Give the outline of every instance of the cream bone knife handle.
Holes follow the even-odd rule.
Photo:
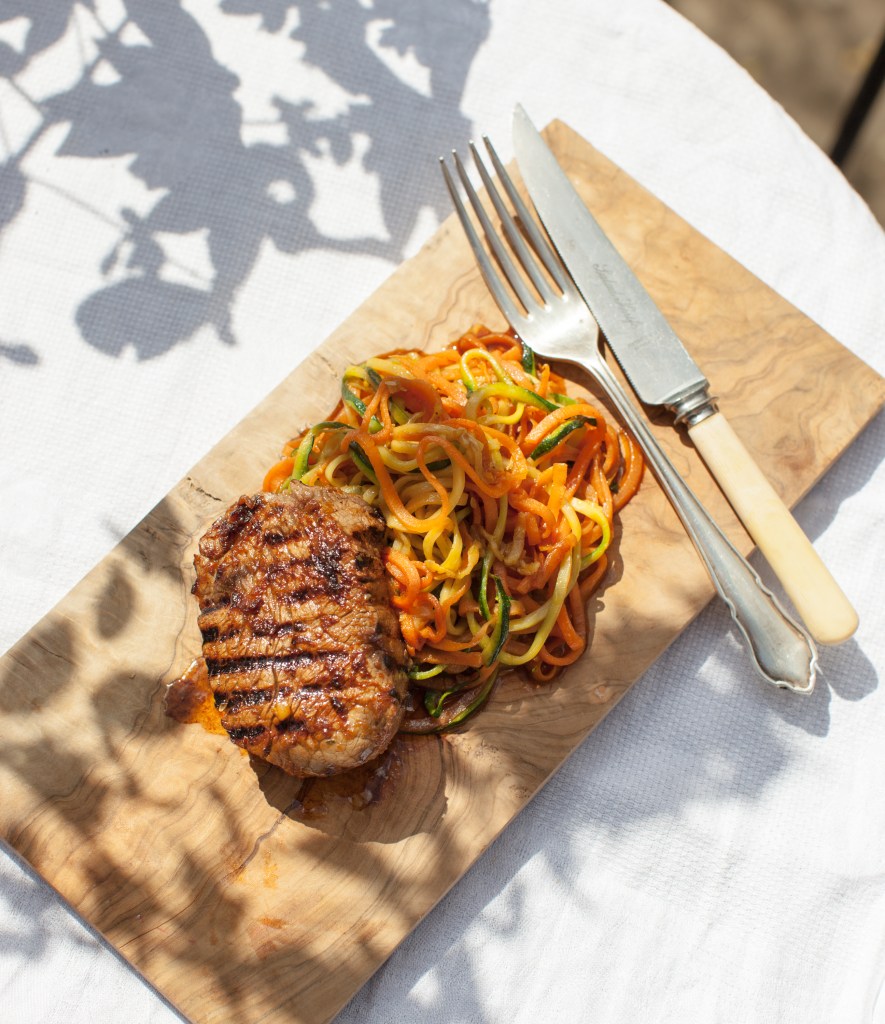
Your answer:
[[[666,406],[679,424],[683,422],[735,511],[777,575],[813,637],[823,643],[837,643],[850,637],[857,625],[856,614],[791,515],[725,422],[709,395],[706,379],[623,257],[608,238],[521,106],[513,114],[513,139],[519,171],[553,243],[640,400],[651,406]]]
[[[848,639],[858,627],[858,617],[853,607],[778,494],[752,458],[722,413],[717,411],[688,427],[689,436],[739,518],[774,572],[812,637],[822,645],[838,644]]]
[[[669,460],[646,423],[602,358],[576,354],[569,360],[583,366],[603,388],[642,450],[651,469],[671,503],[707,569],[716,589],[744,636],[757,669],[768,681],[799,693],[810,694],[814,687],[817,665],[816,649],[808,633],[786,613],[755,572],[712,519]]]
[[[716,416],[705,378],[655,304],[598,223],[523,109],[518,106],[514,112],[513,135],[516,155],[524,182],[553,243],[641,401],[651,405],[665,404],[674,414],[677,422],[698,423],[692,432],[693,439],[754,540],[771,564],[814,637],[825,643],[839,642],[850,636],[857,624],[856,615],[790,515],[721,418]]]

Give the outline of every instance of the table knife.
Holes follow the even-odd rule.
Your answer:
[[[602,230],[521,106],[514,108],[513,136],[517,165],[530,198],[550,238],[640,401],[648,405],[668,407],[678,424],[684,424],[693,443],[748,532],[771,567],[814,639],[822,644],[840,644],[853,634],[859,624],[855,610],[769,481],[761,471],[711,397],[709,383],[646,290]]]

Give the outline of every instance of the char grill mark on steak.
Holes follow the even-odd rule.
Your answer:
[[[250,688],[243,690],[232,690],[225,693],[215,692],[214,699],[216,708],[234,714],[244,707],[249,707],[272,702],[278,696],[287,696],[292,693],[292,688],[288,686],[282,686],[277,689],[273,688]]]
[[[210,678],[215,676],[253,671],[257,669],[296,670],[311,667],[325,672],[340,671],[355,659],[347,652],[337,652],[329,651],[313,653],[302,652],[224,659],[206,659]],[[317,667],[318,661],[326,663]]]
[[[298,776],[329,775],[356,766],[379,754],[391,740],[401,721],[407,685],[405,650],[389,597],[388,582],[382,559],[383,517],[361,499],[335,490],[294,484],[291,493],[244,496],[213,524],[201,540],[195,563],[197,577],[193,590],[199,602],[203,650],[216,703],[231,739],[248,751]]]

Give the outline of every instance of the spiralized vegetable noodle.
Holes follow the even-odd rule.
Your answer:
[[[495,333],[477,325],[441,352],[396,351],[347,368],[342,377],[341,400],[328,419],[311,427],[285,445],[282,459],[266,473],[265,491],[285,490],[292,480],[354,492],[384,512],[391,540],[385,558],[402,633],[411,659],[412,703],[404,730],[435,731],[458,724],[486,701],[501,668],[521,666],[538,682],[549,681],[580,656],[587,644],[586,600],[605,574],[617,513],[638,490],[644,464],[635,442],[592,403],[567,396],[565,382],[510,333]]]

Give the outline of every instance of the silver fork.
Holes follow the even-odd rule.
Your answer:
[[[806,695],[814,689],[818,656],[809,634],[787,613],[705,510],[659,445],[642,416],[602,357],[599,329],[586,304],[522,200],[488,138],[484,139],[491,161],[518,218],[519,227],[472,142],[470,148],[487,193],[500,220],[508,245],[497,231],[471,183],[457,152],[452,154],[458,176],[500,269],[496,269],[467,211],[444,158],[440,165],[457,213],[489,289],[508,322],[524,342],[543,357],[574,363],[589,373],[609,399],[643,451],[649,465],[687,531],[720,594],[745,639],[756,669],[768,682]]]

